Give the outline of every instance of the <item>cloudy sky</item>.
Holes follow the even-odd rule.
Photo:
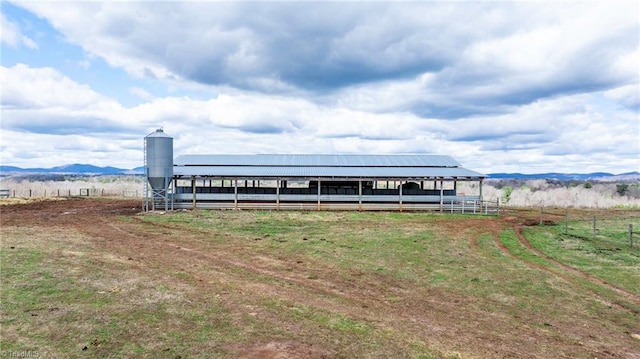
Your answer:
[[[640,3],[633,1],[428,2],[157,2],[80,2],[2,1],[1,6],[1,164],[25,167],[50,166],[78,163],[133,168],[143,164],[143,137],[160,126],[175,139],[174,154],[247,153],[450,154],[468,168],[483,172],[624,172],[640,170]]]

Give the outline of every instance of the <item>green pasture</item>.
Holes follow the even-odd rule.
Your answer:
[[[451,326],[464,324],[463,338],[478,336],[501,340],[494,327],[483,329],[483,324],[505,327],[504,332],[522,331],[521,336],[503,339],[526,341],[525,335],[546,340],[549,348],[531,343],[532,357],[548,355],[561,348],[574,357],[590,357],[596,349],[576,344],[580,339],[567,334],[572,326],[598,326],[624,345],[640,344],[627,334],[640,330],[637,326],[640,307],[632,297],[618,295],[615,287],[640,297],[640,239],[632,248],[623,229],[629,218],[608,218],[610,225],[593,235],[588,221],[573,221],[567,234],[564,223],[524,227],[523,235],[542,255],[526,247],[518,238],[512,224],[491,216],[418,213],[356,212],[200,211],[184,211],[164,214],[155,213],[114,219],[121,230],[160,245],[166,242],[188,248],[195,243],[230,261],[271,260],[270,272],[293,273],[308,281],[333,281],[350,286],[335,289],[335,293],[375,294],[380,308],[412,310],[413,306],[440,311],[437,302],[427,305],[432,298],[450,298],[451,303],[442,302],[443,308],[456,308],[456,313],[443,312],[439,316],[452,316]],[[243,347],[263,342],[292,340],[325,349],[331,358],[435,358],[476,357],[474,345],[446,337],[436,340],[420,333],[420,322],[408,321],[406,327],[393,325],[391,313],[365,314],[379,309],[352,307],[356,301],[331,292],[321,299],[332,305],[323,306],[271,293],[253,295],[245,286],[282,288],[305,295],[306,287],[300,283],[239,267],[228,267],[227,280],[218,279],[209,268],[179,268],[151,261],[134,267],[128,253],[102,253],[95,239],[69,229],[2,227],[0,285],[0,353],[38,352],[41,357],[96,358],[186,358],[233,357]],[[213,284],[205,294],[197,279],[209,275]],[[491,226],[497,226],[497,238]]]

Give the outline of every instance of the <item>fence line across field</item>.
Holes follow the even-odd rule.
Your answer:
[[[603,215],[598,215],[599,210],[595,210],[595,213],[589,212],[581,215],[571,214],[569,208],[565,208],[562,212],[556,211],[550,208],[540,207],[539,212],[539,225],[544,224],[544,218],[549,216],[564,219],[564,233],[569,235],[570,229],[574,232],[586,231],[584,228],[570,228],[569,223],[574,224],[586,223],[593,238],[603,234],[617,235],[627,233],[630,247],[634,247],[634,237],[640,235],[640,231],[634,230],[634,223],[636,223],[635,229],[640,228],[640,214],[638,217],[630,216],[610,218]]]
[[[0,189],[0,197],[9,198],[14,198],[18,197],[25,198],[54,197],[67,197],[80,196],[84,197],[95,196],[104,196],[121,197],[142,198],[142,192],[137,190],[109,190],[102,188],[97,188],[94,187],[90,188],[78,188],[73,190],[69,189],[65,189],[49,190],[45,189],[40,191],[31,189],[23,190]]]

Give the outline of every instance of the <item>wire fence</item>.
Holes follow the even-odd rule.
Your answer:
[[[599,210],[589,211],[575,211],[568,209],[556,209],[540,207],[539,212],[539,224],[563,224],[563,234],[584,239],[590,239],[594,238],[610,240],[617,243],[627,243],[631,247],[637,246],[640,241],[640,211],[603,211]]]
[[[143,194],[141,190],[118,190],[92,187],[88,188],[60,189],[22,189],[18,190],[14,189],[0,189],[0,197],[9,198],[36,198],[59,197],[73,197],[77,196],[86,197],[116,197],[137,198],[141,198]]]

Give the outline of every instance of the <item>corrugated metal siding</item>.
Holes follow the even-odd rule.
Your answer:
[[[450,156],[436,155],[303,155],[260,154],[256,155],[185,155],[177,157],[174,162],[177,166],[190,166],[194,165],[209,166],[276,166],[280,167],[291,166],[299,167],[303,166],[322,167],[320,166],[339,167],[458,167],[461,165]]]
[[[419,178],[452,177],[470,177],[474,178],[485,177],[485,175],[459,167],[343,167],[328,167],[324,166],[316,167],[274,166],[241,166],[174,166],[174,175],[181,176],[204,176],[227,177],[295,177],[299,178],[310,177],[336,177],[365,178],[408,178],[412,177]]]

